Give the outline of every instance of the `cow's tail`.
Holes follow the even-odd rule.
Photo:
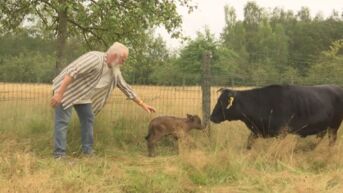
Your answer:
[[[148,140],[150,136],[150,132],[145,138],[147,140]]]

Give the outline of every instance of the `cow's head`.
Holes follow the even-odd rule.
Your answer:
[[[213,110],[210,117],[210,120],[215,123],[219,123],[226,120],[231,120],[230,113],[231,115],[230,111],[233,111],[234,106],[233,106],[236,95],[236,91],[231,90],[227,88],[222,88],[217,91],[217,92],[221,92],[221,93]]]

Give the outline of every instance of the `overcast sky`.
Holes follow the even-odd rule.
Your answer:
[[[198,6],[198,8],[190,14],[188,14],[186,9],[181,7],[177,10],[183,16],[183,30],[184,34],[192,38],[196,37],[196,31],[203,31],[205,26],[209,27],[210,31],[218,37],[222,30],[224,26],[224,6],[227,5],[233,6],[235,8],[238,19],[243,19],[243,9],[246,4],[249,0],[193,0],[192,2]],[[343,0],[254,0],[260,8],[261,7],[272,10],[273,8],[278,7],[296,12],[300,10],[304,6],[309,8],[313,17],[315,15],[319,12],[325,17],[331,15],[333,9],[334,9],[342,13],[343,9]],[[168,33],[163,29],[158,29],[157,33],[162,35],[162,36],[167,42],[167,46],[170,48],[177,48],[183,45],[177,40],[171,39]]]

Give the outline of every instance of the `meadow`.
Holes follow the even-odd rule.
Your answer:
[[[75,112],[68,131],[68,158],[56,161],[52,155],[53,111],[48,102],[51,96],[50,85],[38,84],[14,84],[0,83],[0,192],[9,193],[15,192],[32,193],[68,192],[133,193],[338,193],[343,192],[343,145],[342,128],[340,128],[336,146],[329,148],[327,137],[315,147],[315,137],[300,138],[291,134],[283,139],[272,138],[258,140],[251,151],[246,150],[245,146],[249,131],[242,122],[227,122],[216,125],[212,124],[210,129],[203,132],[193,131],[190,134],[192,141],[191,145],[182,145],[178,155],[175,142],[170,138],[162,140],[155,151],[159,154],[154,158],[147,157],[145,137],[149,120],[158,115],[168,115],[183,116],[187,113],[201,115],[201,91],[199,87],[132,86],[144,101],[156,107],[157,113],[149,115],[132,102],[128,101],[119,90],[115,90],[107,105],[97,117],[94,129],[94,146],[96,153],[93,157],[80,154],[80,130]],[[216,88],[212,88],[212,106],[216,103]]]

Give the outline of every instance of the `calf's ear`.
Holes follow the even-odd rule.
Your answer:
[[[187,118],[190,120],[193,120],[193,116],[189,114],[187,114]]]

